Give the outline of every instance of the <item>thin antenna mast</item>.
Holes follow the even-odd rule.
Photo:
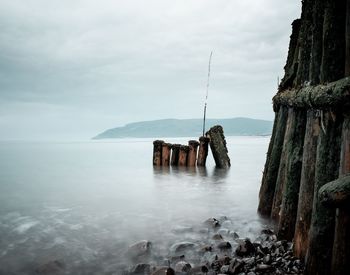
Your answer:
[[[211,51],[209,59],[208,71],[207,84],[206,89],[206,93],[204,109],[203,126],[203,137],[205,134],[205,129],[206,113],[207,103],[209,87],[210,72],[211,64],[212,54],[213,52]]]

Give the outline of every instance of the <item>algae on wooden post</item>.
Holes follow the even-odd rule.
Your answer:
[[[321,118],[324,130],[320,131],[320,133],[317,150],[315,174],[315,181],[313,203],[313,208],[311,221],[311,225],[309,233],[309,248],[307,253],[306,274],[322,274],[326,275],[331,274],[331,263],[335,221],[335,210],[327,207],[321,204],[318,198],[318,192],[323,185],[337,178],[339,174],[340,150],[342,125],[343,119],[342,115],[329,112],[325,112]]]
[[[161,166],[162,164],[162,146],[164,142],[163,140],[155,140],[153,143],[154,146],[153,151],[153,165],[156,166]]]
[[[304,141],[303,158],[299,193],[297,217],[296,221],[294,239],[294,252],[296,257],[303,259],[305,258],[308,246],[309,235],[309,231],[311,220],[313,200],[315,176],[315,171],[316,155],[319,132],[320,132],[319,118],[314,110],[307,110],[307,120],[305,137]]]
[[[271,139],[266,162],[262,181],[259,194],[259,203],[258,210],[260,214],[266,216],[270,216],[272,207],[276,184],[280,163],[283,146],[284,137],[285,133],[288,115],[288,108],[282,105],[277,112],[274,124],[273,133]]]
[[[203,167],[206,165],[206,161],[208,153],[208,147],[210,139],[206,137],[202,136],[199,139],[199,146],[197,162],[197,166],[199,166]]]
[[[211,127],[210,129],[206,134],[210,139],[210,146],[216,165],[216,167],[221,168],[229,168],[230,166],[230,159],[228,155],[228,151],[226,146],[226,142],[222,126],[218,125]]]
[[[199,143],[199,142],[195,140],[191,140],[188,142],[189,148],[187,163],[187,166],[192,167],[194,167],[196,165],[197,155],[197,150]]]

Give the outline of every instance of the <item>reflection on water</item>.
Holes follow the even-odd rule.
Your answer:
[[[226,139],[233,166],[229,169],[216,169],[210,155],[206,168],[168,167],[153,167],[150,158],[152,154],[152,140],[119,140],[113,142],[57,143],[0,143],[0,274],[36,274],[35,270],[43,263],[58,260],[64,263],[67,274],[109,274],[127,262],[124,256],[125,251],[130,244],[139,240],[147,239],[152,241],[157,252],[166,254],[170,246],[176,241],[187,240],[197,241],[204,237],[195,231],[184,234],[179,228],[192,228],[201,227],[203,221],[210,217],[227,216],[232,222],[229,229],[243,236],[253,237],[262,226],[262,222],[256,213],[256,208],[261,175],[269,137],[234,137]],[[169,142],[183,143],[183,140],[174,139]]]

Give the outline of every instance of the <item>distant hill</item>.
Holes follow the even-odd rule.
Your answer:
[[[92,139],[121,138],[127,138],[132,137],[141,138],[154,137],[152,138],[163,137],[198,137],[202,135],[202,127],[203,119],[164,119],[160,120],[137,122],[128,124],[122,127],[120,127],[109,129],[97,135]],[[238,117],[239,118],[221,119],[210,119],[206,120],[206,130],[215,125],[219,125],[223,126],[225,136],[263,135],[270,135],[272,130],[272,121],[271,121]]]

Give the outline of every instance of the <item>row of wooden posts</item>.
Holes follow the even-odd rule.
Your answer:
[[[306,268],[305,274],[331,275],[338,274],[349,274],[350,270],[350,0],[304,0],[301,18],[294,21],[284,78],[281,83],[277,94],[273,99],[275,119],[260,191],[259,212],[275,221],[277,234],[279,239],[293,240],[295,255],[305,261]]]
[[[195,140],[189,140],[188,145],[174,144],[167,143],[162,140],[155,140],[153,143],[153,166],[170,166],[205,167],[209,148],[209,143],[217,168],[226,168],[230,167],[230,160],[228,156],[228,151],[226,145],[226,141],[224,136],[223,129],[219,124],[210,128],[206,135],[199,138],[199,141]]]
[[[176,166],[187,166],[191,167],[198,166],[205,166],[208,153],[209,138],[203,136],[199,138],[199,142],[195,140],[189,140],[188,145],[174,144],[167,143],[162,140],[155,140],[153,143],[154,147],[153,154],[153,166],[170,166],[168,165]],[[198,156],[196,155],[198,151]]]

